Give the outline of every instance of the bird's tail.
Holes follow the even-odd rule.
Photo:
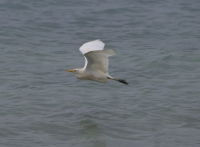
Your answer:
[[[126,85],[130,84],[125,81],[127,80],[122,79],[115,79],[111,77],[106,77],[109,79],[117,81]]]

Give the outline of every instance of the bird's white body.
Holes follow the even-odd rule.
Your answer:
[[[86,80],[91,80],[99,82],[103,82],[104,83],[108,82],[108,78],[106,77],[111,77],[108,73],[104,73],[100,71],[97,72],[84,70],[85,69],[81,69],[76,73],[76,77],[77,79]]]
[[[108,82],[109,79],[115,80],[125,84],[128,84],[125,80],[115,79],[110,76],[108,72],[109,61],[108,58],[110,56],[115,55],[115,53],[112,49],[104,50],[104,45],[105,45],[102,41],[98,40],[94,40],[86,43],[81,46],[79,50],[81,51],[84,56],[85,60],[85,64],[84,68],[78,69],[66,70],[69,72],[75,72],[77,80],[78,79],[87,80],[91,80],[99,82],[104,82],[102,83]]]

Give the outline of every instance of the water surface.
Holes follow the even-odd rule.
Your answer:
[[[33,147],[37,146],[60,147],[134,147],[162,147],[170,147],[174,146],[181,147],[198,147],[200,143],[200,105],[199,100],[200,74],[200,34],[200,2],[195,0],[189,1],[183,0],[143,1],[123,1],[119,0],[107,1],[46,1],[29,1],[21,0],[17,1],[3,0],[0,3],[0,40],[1,44],[0,65],[0,145],[6,147]],[[110,75],[117,78],[123,78],[130,82],[129,87],[113,80],[107,84],[77,80],[73,74],[65,73],[66,69],[84,67],[84,58],[78,49],[83,43],[100,38],[106,44],[105,48],[113,48],[117,55],[110,58]]]

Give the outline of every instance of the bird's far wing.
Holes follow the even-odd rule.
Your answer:
[[[95,41],[91,41],[86,43],[82,45],[79,49],[82,53],[83,54],[85,54],[91,51],[103,50],[105,44],[100,40],[93,40]]]
[[[115,52],[111,49],[108,50],[94,51],[89,52],[85,54],[84,55],[86,59],[87,64],[86,64],[84,68],[87,70],[95,72],[98,71],[96,72],[100,71],[104,73],[108,73],[109,60],[108,59],[109,56],[115,55]]]

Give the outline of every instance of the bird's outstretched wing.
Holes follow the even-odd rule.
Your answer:
[[[85,54],[91,51],[102,50],[103,50],[105,44],[100,40],[93,40],[95,41],[91,41],[86,43],[81,46],[79,50],[83,53],[81,54]]]
[[[83,55],[86,57],[87,65],[84,67],[86,70],[93,71],[97,72],[100,71],[104,73],[108,73],[109,60],[108,59],[109,56],[115,55],[115,52],[111,49],[108,50],[94,51],[89,52]]]
[[[101,71],[105,73],[109,72],[108,71],[108,64],[109,66],[108,57],[114,55],[115,55],[114,51],[110,49],[108,50],[103,50],[105,44],[101,41],[99,40],[95,40],[86,43],[81,46],[79,50],[81,51],[85,58],[85,64],[84,69],[92,71]]]

